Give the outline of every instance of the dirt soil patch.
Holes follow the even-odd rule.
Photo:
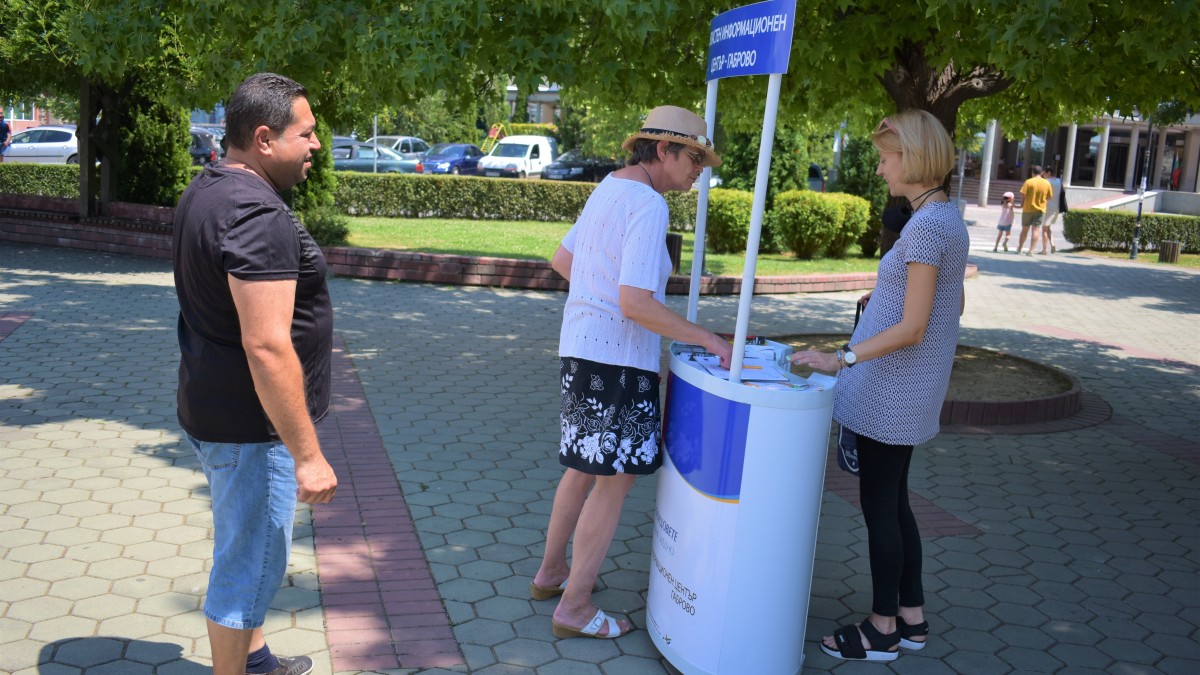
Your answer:
[[[1069,391],[1073,385],[1069,379],[1055,370],[1030,361],[990,350],[960,344],[957,349],[946,400],[957,401],[1010,401],[1029,400],[1053,396]],[[798,334],[768,338],[775,341],[793,346],[796,350],[811,349],[832,352],[847,342],[850,335],[811,334]],[[803,369],[797,369],[797,373],[803,373]]]

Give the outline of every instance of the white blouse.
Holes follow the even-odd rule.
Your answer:
[[[668,207],[663,197],[646,184],[609,175],[592,193],[576,223],[562,240],[562,246],[573,254],[569,292],[560,333],[559,355],[657,372],[660,364],[660,336],[622,315],[619,306],[619,287],[623,285],[652,291],[656,300],[665,301],[665,288],[671,272],[671,263],[665,242],[668,223]]]

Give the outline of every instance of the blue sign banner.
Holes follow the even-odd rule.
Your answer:
[[[796,0],[769,0],[733,9],[718,16],[711,22],[710,43],[706,80],[749,75],[787,73],[794,26]]]

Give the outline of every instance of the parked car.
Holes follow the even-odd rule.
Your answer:
[[[488,155],[480,161],[480,168],[485,176],[494,177],[502,176],[523,178],[532,175],[540,175],[545,167],[558,155],[556,139],[546,136],[516,135],[502,138]]]
[[[420,159],[407,159],[385,147],[362,142],[342,143],[333,145],[332,152],[335,171],[348,171],[390,173],[418,173],[421,165]]]
[[[11,144],[5,156],[4,161],[61,164],[78,164],[78,148],[75,125],[56,125],[36,127],[14,134],[11,138]]]
[[[478,165],[481,158],[485,156],[481,149],[473,144],[440,143],[435,145],[422,157],[423,173],[448,174],[456,175],[461,174],[472,175],[478,173]]]
[[[818,192],[825,192],[825,179],[821,167],[815,163],[810,163],[808,171],[808,185],[810,190]]]
[[[189,152],[192,158],[193,164],[203,166],[217,162],[224,154],[218,139],[215,135],[204,129],[198,128],[191,128],[191,144],[189,148]]]
[[[551,180],[587,181],[598,182],[610,173],[622,167],[623,163],[615,159],[584,156],[579,150],[571,150],[561,155],[543,170],[543,178]]]
[[[367,140],[366,143],[374,144],[377,140],[379,146],[386,147],[405,158],[416,159],[428,151],[430,147],[428,143],[420,138],[408,136],[376,136]]]

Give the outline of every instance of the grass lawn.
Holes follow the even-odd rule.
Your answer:
[[[484,221],[441,219],[407,219],[364,217],[351,217],[349,243],[353,247],[432,253],[524,259],[550,260],[562,237],[570,227],[570,223],[527,221]],[[759,276],[862,272],[875,272],[879,259],[865,259],[859,256],[860,250],[855,245],[846,259],[798,260],[790,254],[763,254],[759,256],[756,271]],[[744,266],[745,255],[727,254],[709,254],[706,261],[708,271],[713,274],[741,276]],[[692,233],[684,233],[681,273],[690,275],[694,238]]]
[[[1158,258],[1158,251],[1148,252],[1140,251],[1137,260],[1130,262],[1145,263],[1165,267],[1185,267],[1195,269],[1200,269],[1200,254],[1189,254],[1181,253],[1178,263],[1159,263]],[[1083,249],[1076,252],[1091,256],[1118,259],[1129,260],[1129,251],[1103,251]]]

